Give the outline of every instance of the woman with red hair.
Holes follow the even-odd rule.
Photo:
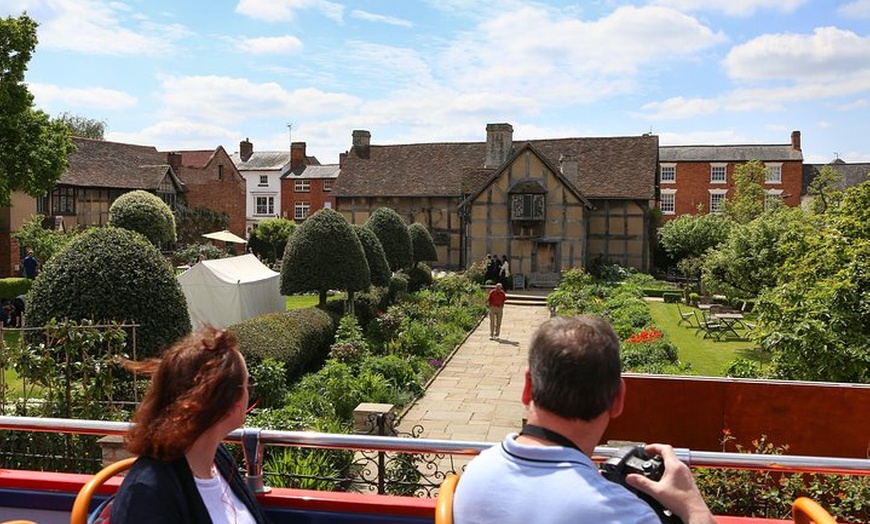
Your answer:
[[[114,523],[231,523],[258,524],[267,522],[259,505],[241,477],[233,457],[221,444],[226,435],[243,424],[253,384],[236,339],[231,333],[206,326],[184,338],[165,351],[161,358],[140,362],[124,361],[124,368],[152,376],[152,382],[133,419],[134,425],[126,439],[127,449],[139,457],[126,476],[114,500],[110,520]]]

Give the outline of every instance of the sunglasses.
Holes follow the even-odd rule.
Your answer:
[[[248,379],[246,384],[238,386],[241,387],[246,387],[248,392],[249,398],[254,398],[256,390],[258,384],[255,378],[249,375]]]

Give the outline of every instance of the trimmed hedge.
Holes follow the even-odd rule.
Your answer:
[[[662,295],[664,303],[677,303],[682,301],[682,294],[678,292],[667,292]]]
[[[267,359],[271,359],[284,364],[287,383],[292,383],[324,361],[328,354],[337,328],[338,318],[320,309],[312,307],[268,314],[255,317],[233,325],[227,328],[238,336],[241,349],[250,367]]]
[[[25,294],[31,289],[33,282],[31,279],[16,277],[6,278],[0,279],[0,299],[12,299],[20,295]]]
[[[135,190],[122,195],[115,200],[109,209],[108,224],[112,226],[123,228],[143,234],[154,244],[169,242],[175,242],[177,238],[175,218],[168,205],[155,195],[143,190]]]
[[[408,231],[411,239],[413,258],[413,263],[428,262],[437,262],[437,252],[432,238],[428,230],[423,224],[417,223],[413,223],[408,226]]]
[[[410,234],[405,223],[399,215],[391,208],[382,207],[375,210],[368,219],[365,225],[376,234],[381,243],[391,270],[395,271],[410,267],[413,262],[413,248]]]
[[[388,286],[391,274],[384,250],[377,236],[366,226],[359,224],[354,224],[350,226],[359,239],[363,248],[369,268],[371,285],[376,286]]]

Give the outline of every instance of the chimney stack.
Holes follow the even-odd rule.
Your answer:
[[[167,155],[167,161],[170,166],[173,170],[177,172],[181,168],[182,162],[182,155],[177,152],[169,152]]]
[[[484,167],[489,168],[496,168],[502,165],[506,161],[512,150],[512,135],[513,129],[511,125],[506,123],[500,123],[496,124],[488,124],[486,127],[487,136],[486,147],[486,157]]]
[[[240,149],[240,158],[243,163],[249,160],[253,153],[253,145],[247,137],[244,141],[241,141],[239,145]]]
[[[560,170],[563,176],[564,176],[573,183],[576,183],[578,175],[578,161],[576,155],[570,153],[567,153],[560,155],[559,162]]]
[[[791,133],[791,140],[792,148],[798,151],[801,151],[801,131],[796,130]]]
[[[362,159],[368,159],[370,154],[370,145],[371,133],[366,130],[354,130],[352,133],[352,143],[355,154]]]
[[[294,170],[304,165],[306,157],[306,142],[291,142],[291,170]]]

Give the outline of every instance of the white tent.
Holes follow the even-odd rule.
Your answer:
[[[235,257],[201,261],[177,277],[180,283],[187,302],[188,311],[194,328],[208,323],[218,327],[226,327],[258,315],[285,309],[285,301],[280,292],[280,274],[263,265],[252,253]]]

